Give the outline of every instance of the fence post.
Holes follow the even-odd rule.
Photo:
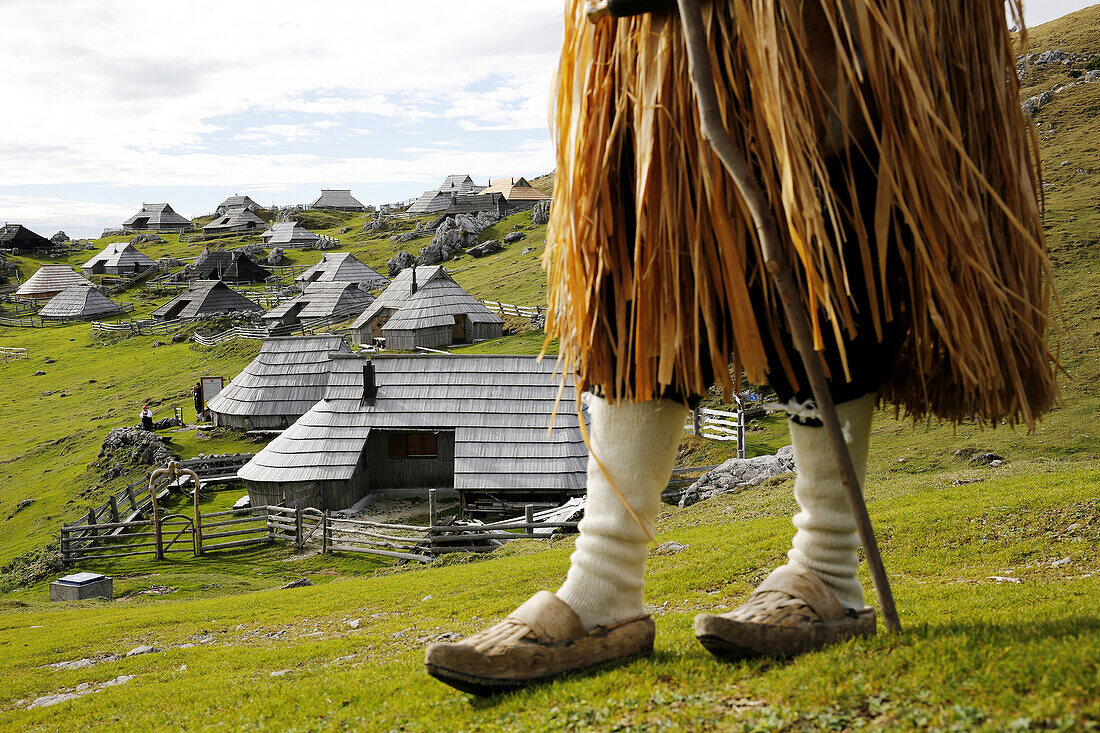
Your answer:
[[[438,524],[437,512],[436,489],[429,489],[428,494],[429,516],[429,528],[432,529]]]
[[[120,521],[116,496],[112,494],[108,497],[109,507],[109,512],[112,523],[117,523]]]
[[[529,525],[526,529],[526,536],[530,539],[534,537],[533,529],[532,525],[534,520],[533,513],[534,515],[533,507],[530,503],[525,506],[525,523]]]
[[[93,527],[97,522],[96,513],[94,507],[90,507],[88,513],[87,524]],[[90,545],[95,548],[96,542],[97,532],[94,528],[90,528],[86,534],[92,538]]]
[[[200,494],[198,482],[194,481],[194,504],[195,520],[193,529],[194,535],[194,547],[196,556],[200,556],[203,554],[202,539],[202,526],[201,513],[199,505]]]
[[[296,546],[300,549],[304,547],[303,515],[303,511],[300,506],[295,509],[295,518]]]
[[[69,550],[70,552],[69,532],[63,523],[60,534],[60,543],[61,561],[63,566],[67,565],[70,559]]]
[[[739,459],[745,459],[745,435],[744,416],[743,411],[739,409],[737,413],[737,454]]]
[[[128,483],[126,490],[127,497],[129,502],[131,506],[131,510],[135,512],[137,511],[138,507],[135,497],[132,483]]]
[[[322,554],[328,554],[330,525],[330,510],[326,509],[322,520],[323,524],[322,529]]]
[[[702,416],[701,409],[699,408],[691,411],[692,429],[692,434],[697,437],[700,433],[700,425]]]

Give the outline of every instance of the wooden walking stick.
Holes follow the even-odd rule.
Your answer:
[[[888,632],[899,632],[901,628],[892,593],[861,489],[826,380],[820,356],[814,349],[811,332],[801,295],[768,202],[746,159],[736,146],[721,120],[698,0],[677,0],[689,62],[689,71],[697,102],[703,136],[719,158],[749,209],[762,249],[765,264],[777,288],[793,338],[809,380],[825,431],[837,462],[849,507],[853,515]]]

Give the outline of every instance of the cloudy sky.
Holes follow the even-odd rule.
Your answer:
[[[547,127],[547,97],[559,46],[563,0],[408,0],[404,2],[195,0],[185,3],[60,0],[0,0],[4,31],[0,54],[6,112],[0,116],[0,221],[22,222],[47,237],[61,228],[72,236],[90,236],[120,223],[146,202],[168,201],[185,216],[209,213],[227,194],[246,193],[264,204],[304,203],[318,196],[320,187],[349,188],[365,204],[412,198],[452,173],[469,173],[482,183],[490,177],[544,174],[553,168],[553,157]],[[1026,20],[1034,25],[1092,3],[1082,0],[1033,0]]]

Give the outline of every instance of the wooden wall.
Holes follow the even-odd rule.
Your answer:
[[[438,456],[434,458],[413,458],[393,459],[389,457],[388,436],[401,431],[387,431],[375,429],[371,431],[364,450],[364,459],[359,470],[369,474],[369,490],[374,493],[383,493],[388,489],[432,488],[447,489],[454,487],[454,431],[438,431],[437,436]]]

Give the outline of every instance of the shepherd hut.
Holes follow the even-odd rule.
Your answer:
[[[168,203],[157,203],[153,204],[143,204],[141,211],[128,219],[123,223],[123,227],[130,231],[146,230],[160,232],[181,232],[192,228],[192,222],[174,211]]]
[[[295,221],[275,222],[269,228],[260,235],[265,247],[300,248],[315,246],[321,239],[319,235],[304,228]]]
[[[366,211],[366,207],[351,195],[350,190],[330,189],[322,189],[321,196],[312,202],[308,207],[314,209],[326,209],[353,212],[359,212]]]
[[[208,224],[203,227],[203,234],[207,236],[256,231],[263,229],[267,226],[266,222],[257,215],[250,208],[232,208],[225,213],[217,216]]]
[[[188,279],[211,280],[221,280],[233,282],[262,282],[273,275],[270,271],[256,263],[241,250],[206,249],[191,267],[188,275]]]
[[[39,313],[39,316],[45,319],[68,320],[81,320],[108,316],[120,313],[124,308],[111,300],[97,288],[83,285],[72,285],[49,300]]]
[[[511,206],[522,209],[532,208],[539,201],[551,199],[551,197],[535,188],[525,179],[512,177],[491,180],[489,186],[481,193],[501,193]]]
[[[464,195],[480,193],[485,187],[477,185],[469,175],[457,174],[448,176],[439,187],[426,191],[410,205],[406,212],[410,215],[416,215],[441,212],[451,206],[455,195]]]
[[[48,250],[54,246],[50,240],[43,237],[19,224],[6,224],[0,230],[0,249],[6,249],[26,251]]]
[[[368,344],[375,338],[384,337],[388,349],[414,350],[418,347],[439,348],[458,343],[471,343],[475,341],[500,337],[503,332],[503,320],[459,286],[441,266],[420,266],[403,269],[390,285],[352,325],[352,336],[357,344]]]
[[[98,275],[130,275],[142,272],[156,266],[156,262],[144,254],[132,244],[119,242],[109,245],[82,265],[82,270],[85,276]]]
[[[325,396],[237,472],[246,483],[253,503],[338,509],[350,507],[369,493],[388,496],[424,496],[428,488],[457,492],[465,509],[495,503],[558,503],[584,493],[587,453],[579,426],[572,382],[561,383],[554,361],[520,356],[378,355],[368,361],[358,354],[334,353]]]
[[[357,283],[365,290],[380,288],[389,283],[388,279],[360,261],[351,253],[325,253],[317,264],[306,270],[295,278],[295,282],[301,287],[314,282],[346,282]]]
[[[262,318],[269,326],[294,325],[306,319],[342,317],[351,318],[359,315],[374,301],[374,297],[359,288],[357,284],[352,282],[329,282],[313,282],[306,285],[303,294],[289,301],[282,303],[266,313]]]
[[[186,291],[151,313],[152,318],[167,320],[200,318],[228,312],[249,312],[264,313],[264,308],[233,290],[220,280],[199,280],[191,284]]]
[[[16,290],[15,297],[30,300],[49,300],[71,286],[78,285],[93,288],[94,284],[67,265],[43,265]]]
[[[256,211],[262,208],[259,204],[246,195],[234,195],[229,197],[218,206],[215,212],[217,216],[225,215],[234,209],[247,209],[251,211]]]
[[[259,355],[208,402],[215,424],[249,430],[276,430],[288,427],[324,397],[332,362],[330,353],[351,353],[339,336],[327,335],[279,337],[265,339]]]

